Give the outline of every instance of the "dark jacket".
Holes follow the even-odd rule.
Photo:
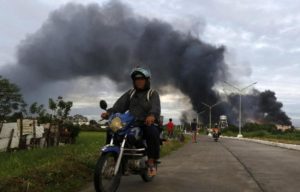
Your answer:
[[[192,122],[191,124],[191,128],[194,132],[197,128],[197,122]]]
[[[126,92],[116,101],[116,102],[112,108],[108,109],[109,114],[110,113],[124,113],[129,110],[130,113],[135,116],[137,121],[142,122],[144,122],[147,116],[152,114],[155,118],[157,124],[159,121],[161,112],[160,99],[159,95],[157,91],[153,91],[149,98],[148,102],[147,96],[148,90],[138,91],[137,90],[131,98],[130,97],[131,90],[130,90]]]

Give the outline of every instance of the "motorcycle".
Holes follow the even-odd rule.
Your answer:
[[[120,184],[121,178],[124,175],[128,175],[132,174],[136,175],[140,175],[144,182],[148,182],[153,181],[154,176],[148,176],[147,153],[146,154],[147,148],[145,140],[143,140],[142,135],[142,130],[139,126],[135,126],[135,118],[129,113],[118,113],[110,115],[107,123],[108,127],[108,134],[111,136],[110,143],[101,148],[101,154],[97,162],[94,175],[94,185],[96,192],[113,192],[117,190]],[[103,100],[100,101],[100,106],[103,110],[107,110],[107,103]],[[158,160],[155,164],[156,169],[157,168]]]
[[[218,128],[216,128],[212,130],[212,137],[213,137],[215,142],[217,142],[219,138],[220,134],[220,132]]]

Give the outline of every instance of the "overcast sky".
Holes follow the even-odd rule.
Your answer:
[[[294,0],[277,1],[273,0],[243,0],[239,1],[229,0],[214,0],[210,1],[202,0],[152,0],[146,1],[122,0],[127,4],[137,13],[150,18],[158,18],[171,23],[179,30],[190,31],[204,41],[214,45],[223,45],[227,46],[226,60],[241,86],[257,81],[256,88],[262,91],[268,89],[275,91],[279,101],[283,102],[284,109],[296,125],[300,125],[300,51],[300,1]],[[95,2],[102,4],[108,1],[75,0],[71,1],[65,0],[26,0],[0,0],[0,75],[1,68],[8,64],[13,65],[16,59],[15,54],[17,46],[28,35],[33,33],[40,28],[50,12],[69,2],[87,3]],[[91,83],[88,78],[74,80],[74,81],[67,98],[74,100],[76,112],[81,112],[91,117],[96,117],[100,111],[95,107],[95,100],[100,98],[99,94],[106,95],[111,101],[115,100],[120,93],[112,93],[106,90],[117,90],[110,80],[101,78],[98,82]],[[180,92],[163,96],[163,112],[169,116],[179,117],[180,111],[191,107]],[[94,92],[93,97],[82,94],[84,92]],[[86,90],[78,92],[78,88]],[[97,85],[99,91],[94,89]],[[173,109],[176,103],[176,110]]]

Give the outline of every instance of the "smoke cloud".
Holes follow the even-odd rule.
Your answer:
[[[225,80],[229,77],[229,70],[224,60],[225,46],[218,47],[205,43],[188,33],[187,34],[177,31],[168,23],[155,19],[148,19],[135,14],[132,10],[123,4],[116,1],[112,1],[102,6],[91,4],[86,6],[70,3],[51,13],[48,19],[37,32],[29,36],[19,44],[17,55],[17,64],[12,67],[7,67],[3,75],[8,75],[12,74],[15,81],[21,86],[24,91],[32,91],[50,82],[66,81],[82,77],[98,77],[105,76],[117,83],[120,90],[128,89],[131,84],[128,80],[129,73],[134,66],[139,65],[151,69],[153,75],[152,82],[157,89],[167,85],[173,86],[189,97],[196,112],[203,109],[201,102],[214,103],[222,98],[213,88],[217,82]],[[263,113],[267,113],[266,117],[273,121],[278,115],[282,115],[281,105],[276,102],[276,97],[268,92],[252,96],[258,107],[252,111],[259,111]],[[214,116],[229,113],[230,118],[234,114],[235,96],[233,96],[232,101],[224,103],[214,109]],[[205,114],[203,119],[207,119]]]
[[[242,97],[242,114],[244,118],[242,121],[245,122],[271,123],[285,125],[290,125],[292,124],[290,119],[282,109],[283,104],[276,99],[275,92],[268,90],[262,92],[258,92],[260,91],[254,89],[252,94],[244,95]],[[228,114],[231,121],[231,123],[238,124],[237,117],[238,116],[239,96],[232,94],[228,96],[228,103],[226,107],[228,112],[225,114]]]

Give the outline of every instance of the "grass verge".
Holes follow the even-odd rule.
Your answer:
[[[161,157],[163,157],[178,149],[187,143],[191,140],[191,137],[189,135],[185,135],[185,139],[184,142],[178,142],[178,140],[169,140],[165,142],[164,143],[162,147],[161,148],[161,153],[160,151]]]
[[[21,151],[10,153],[0,153],[0,191],[19,192],[19,191],[42,192],[50,192],[54,191],[65,192],[77,191],[88,183],[92,181],[93,171],[96,161],[99,155],[99,147],[104,144],[105,137],[105,133],[93,132],[82,132],[79,136],[76,144],[50,148],[46,149],[36,149],[28,151]],[[169,154],[173,151],[179,148],[189,141],[189,137],[186,137],[185,142],[181,143],[176,140],[167,141],[161,148],[161,155],[162,157]]]
[[[21,151],[10,153],[0,153],[0,191],[6,191],[15,192],[22,191],[39,192],[43,191],[48,192],[52,191],[69,192],[83,185],[91,179],[92,171],[96,160],[99,154],[99,147],[104,144],[104,139],[105,137],[104,133],[92,132],[81,132],[75,145],[69,145],[44,149],[36,149],[29,151]]]

